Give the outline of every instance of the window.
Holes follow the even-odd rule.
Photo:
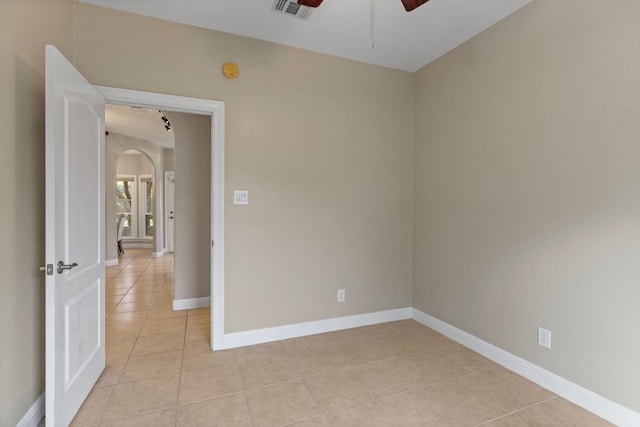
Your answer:
[[[141,209],[142,216],[141,221],[144,225],[143,236],[149,238],[153,237],[154,220],[153,215],[153,182],[152,177],[148,176],[149,177],[140,177],[140,192],[141,190],[140,200],[143,201],[143,209]]]
[[[136,212],[135,208],[136,196],[136,176],[118,176],[116,183],[116,190],[117,212],[116,221],[121,215],[125,215],[123,231],[123,239],[137,237],[137,229],[136,224],[133,220]]]
[[[116,182],[117,202],[117,213],[116,220],[121,215],[125,215],[123,230],[123,239],[134,240],[145,240],[152,239],[154,230],[153,197],[153,178],[149,175],[132,176],[119,175]]]

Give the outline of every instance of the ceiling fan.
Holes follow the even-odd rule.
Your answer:
[[[428,1],[429,0],[401,0],[402,3],[406,11],[409,12],[415,9]],[[310,7],[314,8],[319,7],[323,0],[297,0],[297,3],[301,5]]]

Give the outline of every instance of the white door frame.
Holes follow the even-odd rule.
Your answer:
[[[213,350],[224,348],[225,335],[224,322],[224,186],[225,108],[224,102],[211,100],[162,94],[99,86],[94,86],[105,99],[107,103],[132,106],[138,106],[194,114],[211,116],[211,229],[212,233],[211,270],[210,284],[211,290],[211,344]]]

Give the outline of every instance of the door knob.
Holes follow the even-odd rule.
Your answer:
[[[57,264],[57,270],[58,274],[62,274],[64,270],[70,270],[75,267],[79,265],[78,264],[74,262],[71,264],[64,264],[64,262],[63,261],[59,261]]]

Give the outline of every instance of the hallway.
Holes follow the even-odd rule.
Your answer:
[[[599,418],[412,320],[400,321],[213,353],[209,346],[210,309],[172,311],[173,285],[173,255],[152,260],[150,250],[128,249],[119,266],[107,268],[106,369],[73,421],[72,426],[286,426],[451,426],[555,426],[578,425],[582,427],[610,425]]]

